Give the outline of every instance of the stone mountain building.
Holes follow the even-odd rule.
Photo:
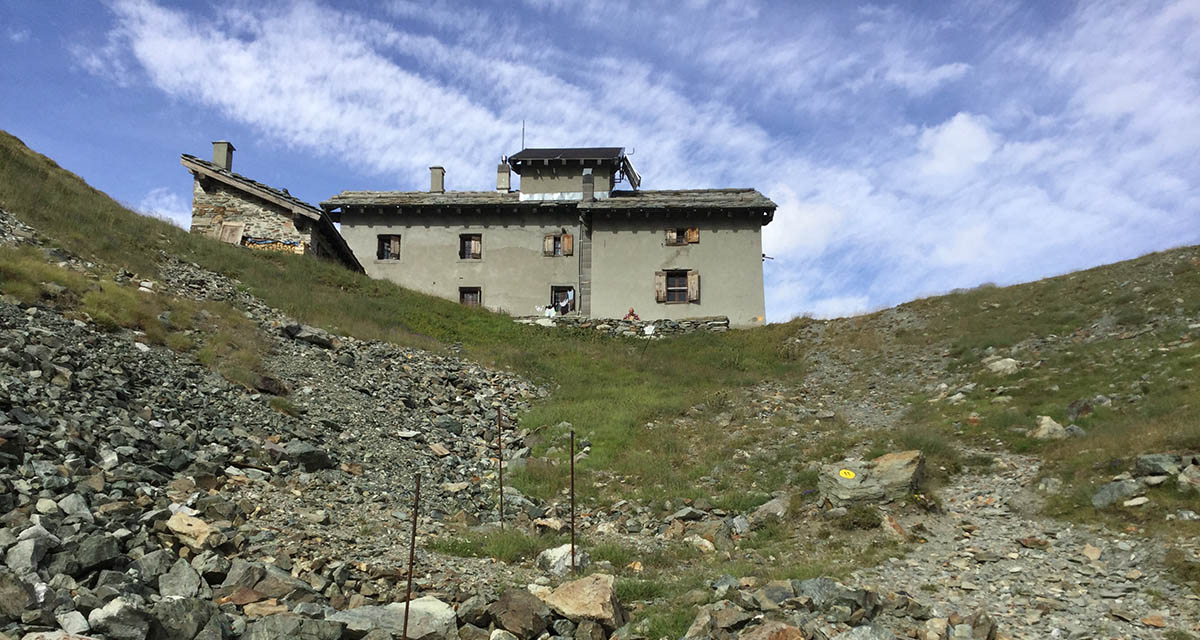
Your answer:
[[[640,190],[640,178],[622,148],[575,148],[567,149],[525,149],[498,165],[496,191],[445,191],[445,169],[432,167],[429,191],[345,191],[322,204],[370,276],[389,279],[405,287],[471,305],[479,305],[517,315],[534,315],[547,306],[593,318],[622,318],[631,307],[643,320],[728,316],[733,326],[752,326],[764,323],[761,229],[772,220],[776,204],[753,189]],[[511,172],[520,175],[520,191],[511,189]],[[614,188],[624,182],[630,189]]]
[[[232,172],[233,144],[217,140],[213,145],[213,161],[209,162],[188,154],[181,155],[181,164],[193,174],[193,203],[191,231],[230,243],[254,249],[311,255],[336,261],[350,269],[363,272],[362,266],[325,212],[292,196],[285,190],[279,190]]]

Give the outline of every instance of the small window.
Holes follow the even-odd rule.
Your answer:
[[[576,310],[575,290],[573,286],[551,286],[550,297],[550,306],[561,315]]]
[[[700,280],[698,272],[694,270],[677,270],[659,271],[655,273],[655,294],[656,302],[670,304],[696,302],[700,302]]]
[[[460,303],[466,306],[476,307],[481,306],[482,301],[481,296],[481,287],[460,287],[459,289]]]
[[[544,236],[543,251],[544,256],[550,257],[559,256],[569,256],[573,255],[573,237],[571,234],[563,233],[561,234],[548,234]]]
[[[221,224],[218,234],[218,239],[222,242],[233,244],[241,244],[243,237],[245,222],[227,222]]]
[[[400,245],[401,235],[377,235],[377,259],[382,260],[399,260],[400,256]]]
[[[670,228],[665,230],[665,244],[668,246],[681,246],[691,244],[699,243],[699,231],[698,227],[688,227],[686,228]]]
[[[481,234],[460,234],[460,240],[459,259],[481,259]]]
[[[687,271],[668,271],[666,274],[666,302],[670,303],[687,302]]]

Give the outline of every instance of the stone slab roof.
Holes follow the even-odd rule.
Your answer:
[[[519,201],[519,192],[475,191],[463,191],[438,193],[422,191],[345,191],[320,204],[327,210],[348,207],[388,207],[413,208],[464,207],[479,208],[508,205],[532,208],[539,207],[564,207],[594,210],[698,209],[754,209],[773,211],[776,207],[775,203],[754,189],[692,189],[688,190],[665,190],[613,191],[609,197],[587,202],[576,200]]]
[[[237,187],[256,195],[265,195],[283,202],[277,203],[287,206],[295,212],[314,219],[319,219],[323,214],[322,209],[296,198],[285,190],[279,190],[244,176],[222,168],[213,163],[188,154],[181,154],[181,164],[190,169],[202,169],[231,186]]]
[[[623,147],[594,147],[592,148],[533,148],[525,149],[509,157],[509,161],[548,160],[616,160],[623,155]]]

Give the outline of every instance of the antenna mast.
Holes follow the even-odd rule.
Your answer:
[[[522,122],[521,145],[522,151],[525,147],[525,121],[523,118]]]

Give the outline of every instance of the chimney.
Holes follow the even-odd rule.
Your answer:
[[[509,165],[503,162],[498,165],[497,174],[497,191],[499,192],[506,193],[511,191],[511,177]]]
[[[582,185],[582,202],[593,202],[595,199],[594,190],[595,192],[594,181],[594,177],[592,168],[583,168]]]
[[[444,193],[444,185],[445,169],[440,166],[430,166],[431,176],[431,180],[430,193]]]
[[[222,169],[232,172],[232,159],[235,148],[231,142],[223,141],[213,141],[213,163]]]

